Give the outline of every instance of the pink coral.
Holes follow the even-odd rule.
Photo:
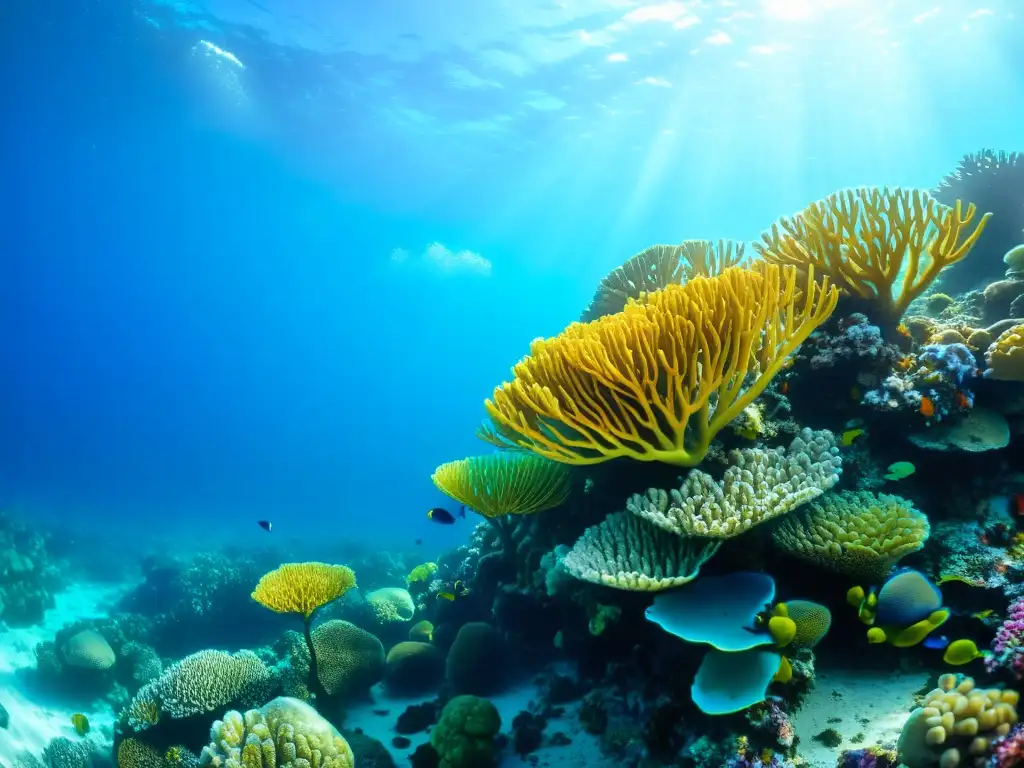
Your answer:
[[[1024,679],[1024,597],[1010,605],[1007,616],[997,632],[992,644],[992,654],[986,657],[985,663],[987,669],[991,674],[1001,669],[1009,672],[1018,680]]]
[[[1018,768],[1024,764],[1024,726],[1018,724],[1009,734],[997,740],[992,747],[992,754],[988,765],[992,768]]]

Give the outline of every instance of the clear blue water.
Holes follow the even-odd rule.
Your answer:
[[[2,5],[0,17],[0,503],[81,531],[132,541],[264,542],[255,520],[268,517],[290,547],[333,535],[401,549],[422,536],[433,550],[463,540],[465,529],[430,525],[423,512],[444,500],[428,479],[436,464],[486,449],[473,436],[485,398],[537,335],[551,335],[580,314],[600,277],[638,249],[690,237],[753,239],[774,220],[839,187],[866,183],[932,187],[964,153],[986,147],[1019,149],[1024,111],[1024,15],[1011,0],[969,2],[813,0],[642,3],[619,0],[333,0],[216,0],[207,4],[40,0]]]

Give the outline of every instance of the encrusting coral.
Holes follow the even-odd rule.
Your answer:
[[[700,567],[718,550],[719,542],[683,537],[667,531],[634,514],[620,512],[609,515],[603,522],[586,530],[563,560],[564,567],[568,573],[581,580],[629,591],[658,591],[686,584],[698,576]]]
[[[333,726],[306,703],[294,698],[278,697],[257,710],[227,712],[222,720],[215,721],[210,732],[211,744],[204,748],[200,757],[200,765],[216,768],[354,768],[355,759],[349,744]]]
[[[700,470],[692,470],[678,490],[649,489],[645,494],[635,494],[627,504],[627,510],[666,530],[679,535],[719,538],[732,538],[757,525],[787,513],[827,491],[838,481],[841,470],[841,459],[832,434],[826,430],[814,431],[805,428],[787,448],[770,449],[750,448],[729,452],[730,465],[720,482]]]
[[[925,696],[922,705],[913,711],[904,726],[897,745],[900,760],[909,768],[956,768],[960,766],[987,766],[989,753],[994,739],[1006,735],[1017,720],[1016,707],[1020,696],[1016,691],[993,689],[988,690],[976,689],[973,678],[944,674],[939,677],[938,686]]]
[[[911,502],[898,496],[861,491],[828,493],[809,503],[806,507],[783,519],[773,532],[773,540],[778,547],[788,553],[867,584],[880,582],[902,557],[922,548],[931,531],[927,516],[914,508]]]
[[[305,638],[310,655],[309,689],[312,694],[323,697],[326,693],[318,675],[316,651],[311,634],[312,619],[319,609],[343,596],[347,591],[356,586],[355,574],[349,567],[318,562],[284,564],[261,577],[252,594],[252,598],[258,603],[278,613],[295,613],[303,617]]]
[[[980,237],[991,215],[983,214],[973,231],[962,237],[976,215],[976,207],[970,203],[964,213],[959,199],[952,208],[941,204],[922,190],[857,188],[837,192],[811,204],[792,218],[783,218],[762,236],[762,243],[755,246],[763,258],[772,263],[788,264],[829,276],[846,295],[870,300],[877,306],[878,320],[894,327],[912,302],[928,288],[943,268],[964,258]]]
[[[678,245],[655,245],[633,256],[603,278],[590,304],[581,317],[581,322],[588,322],[603,316],[621,311],[631,299],[637,299],[644,293],[660,290],[670,285],[682,284],[696,276],[713,277],[730,267],[743,263],[745,244],[727,240],[711,241],[705,240],[688,240]]]

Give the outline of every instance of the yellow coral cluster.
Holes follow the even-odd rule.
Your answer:
[[[1018,381],[1024,381],[1024,324],[1019,324],[1003,332],[989,347],[985,356],[987,367],[985,377],[999,380]]]
[[[655,245],[633,256],[602,279],[593,299],[581,319],[586,322],[621,311],[630,300],[639,298],[641,294],[656,291],[671,285],[681,284],[697,276],[711,277],[743,262],[745,244],[732,241],[687,240],[679,245]]]
[[[938,680],[939,685],[925,696],[922,706],[914,710],[903,728],[897,747],[900,760],[909,768],[956,768],[960,766],[987,766],[989,749],[993,739],[1007,734],[1017,719],[1018,691],[995,689],[984,690],[976,688],[973,678],[944,674]]]
[[[431,479],[439,490],[483,516],[492,519],[511,514],[528,514],[556,507],[565,502],[572,490],[568,468],[542,457],[524,453],[505,453],[472,457],[443,464],[436,469]]]
[[[230,711],[212,725],[210,736],[212,743],[203,749],[200,764],[217,768],[353,768],[355,760],[350,746],[335,728],[306,703],[293,698],[279,697],[258,710],[250,710],[244,713]]]
[[[865,583],[871,584],[880,582],[901,558],[922,548],[931,530],[927,517],[913,507],[911,502],[898,496],[861,491],[826,494],[782,521],[773,532],[773,541],[783,551]]]
[[[633,514],[622,512],[611,514],[601,523],[586,530],[563,560],[566,571],[581,580],[629,591],[659,591],[683,585],[697,577],[700,567],[718,550],[719,542],[682,537],[666,531]]]
[[[117,768],[165,768],[166,762],[154,748],[134,738],[128,737],[123,740],[118,747],[117,754]]]
[[[308,620],[316,610],[339,598],[356,585],[354,572],[345,566],[313,562],[284,564],[261,577],[252,594],[254,600],[270,610],[280,613],[298,613]]]
[[[978,240],[991,214],[985,213],[971,232],[968,228],[976,214],[975,205],[969,204],[965,213],[959,200],[953,208],[940,204],[925,191],[881,188],[856,188],[837,192],[811,204],[791,219],[782,219],[763,235],[757,249],[767,261],[814,270],[831,278],[845,294],[875,302],[881,318],[895,325],[911,303],[929,287],[943,268],[964,258]]]
[[[623,311],[586,324],[574,323],[555,338],[534,341],[529,354],[513,368],[514,379],[499,386],[485,406],[503,437],[544,457],[571,464],[591,464],[622,457],[694,467],[706,456],[711,440],[761,393],[796,348],[833,312],[839,294],[834,287],[814,282],[814,269],[801,281],[795,268],[761,263],[749,269],[734,267],[713,278],[701,277],[648,294],[628,304]]]

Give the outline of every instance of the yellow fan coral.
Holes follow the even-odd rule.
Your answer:
[[[621,311],[630,300],[639,298],[641,294],[656,291],[671,285],[681,284],[696,276],[714,276],[743,261],[745,244],[726,240],[716,242],[705,240],[688,240],[678,245],[655,245],[633,256],[602,279],[592,301],[581,319],[586,322]]]
[[[535,455],[510,453],[472,457],[443,464],[436,469],[431,479],[442,492],[487,518],[496,518],[511,514],[528,514],[559,506],[568,498],[571,488],[569,473],[567,467]]]
[[[1018,381],[1024,381],[1024,324],[1019,324],[1001,333],[995,341],[989,346],[985,356],[987,368],[984,373],[985,377],[999,380]]]
[[[309,677],[309,689],[314,694],[323,698],[326,694],[318,674],[316,653],[311,635],[311,622],[316,611],[339,598],[356,585],[355,573],[345,566],[325,564],[320,562],[287,563],[261,577],[252,594],[252,598],[265,607],[279,613],[296,613],[303,617],[305,638],[311,659]]]
[[[977,211],[971,203],[964,214],[959,200],[954,208],[943,205],[921,190],[858,188],[837,192],[811,204],[791,219],[782,219],[761,237],[764,242],[755,246],[766,261],[794,265],[801,269],[813,268],[832,279],[845,294],[877,302],[881,321],[895,325],[913,300],[926,290],[943,268],[964,258],[978,240],[991,214],[985,213],[972,232],[967,231]]]
[[[345,566],[313,562],[284,564],[261,577],[251,596],[255,601],[273,611],[280,613],[298,613],[306,619],[310,618],[316,610],[339,598],[356,584],[354,572]]]
[[[814,282],[813,270],[800,282],[796,268],[762,264],[750,269],[734,267],[713,278],[696,277],[682,286],[670,286],[629,304],[622,312],[585,324],[574,323],[556,338],[534,341],[529,354],[513,368],[514,379],[499,386],[485,406],[502,435],[544,457],[570,464],[591,464],[619,457],[692,466],[702,461],[714,436],[760,394],[791,353],[833,312],[838,296],[836,288]]]
[[[855,579],[859,583],[879,583],[901,558],[922,548],[929,535],[930,527],[926,516],[914,508],[911,502],[898,496],[861,491],[826,494],[783,520],[773,533],[774,543],[784,551]]]

